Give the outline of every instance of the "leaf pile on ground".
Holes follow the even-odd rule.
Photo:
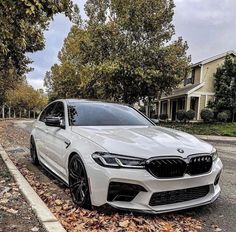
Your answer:
[[[5,122],[4,121],[0,121],[0,145],[1,143],[4,147],[8,147],[8,148],[13,146],[18,145],[29,148],[29,134],[25,131],[24,130],[17,127],[13,126],[13,122],[10,120]]]
[[[121,213],[105,213],[95,210],[91,211],[75,207],[70,198],[68,189],[60,189],[64,193],[65,197],[58,197],[63,195],[55,189],[51,188],[50,183],[45,183],[39,182],[33,173],[23,166],[20,166],[19,163],[15,163],[21,172],[25,177],[41,198],[43,200],[65,228],[69,231],[73,232],[80,231],[151,231],[163,231],[170,232],[174,231],[178,232],[185,231],[199,231],[202,227],[201,222],[195,219],[178,214],[170,214],[162,216],[142,215],[137,215]]]
[[[14,181],[7,169],[1,157],[0,158],[0,231],[13,231],[22,232],[29,231],[33,228],[39,232],[45,232],[29,205],[23,197],[17,185]]]
[[[160,216],[146,215],[134,215],[131,213],[127,214],[122,212],[118,213],[115,211],[111,212],[106,210],[102,211],[93,210],[93,211],[77,208],[76,208],[71,200],[69,189],[61,186],[57,180],[51,180],[48,182],[40,181],[36,174],[28,169],[26,164],[22,163],[16,156],[10,155],[12,160],[30,184],[66,229],[71,232],[82,231],[151,231],[166,231],[170,232],[174,231],[178,232],[185,231],[199,231],[202,227],[202,223],[194,218],[179,214],[168,214]]]

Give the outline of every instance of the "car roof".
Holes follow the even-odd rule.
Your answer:
[[[64,100],[68,103],[78,103],[76,102],[81,103],[96,103],[100,104],[98,103],[105,104],[112,104],[121,105],[128,106],[127,104],[115,102],[111,102],[103,100],[97,100],[81,99],[72,98],[70,99],[59,99],[56,101],[62,100],[60,101]]]

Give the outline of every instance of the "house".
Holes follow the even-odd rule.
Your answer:
[[[176,114],[178,110],[183,110],[187,111],[191,109],[195,111],[195,121],[201,120],[200,113],[203,108],[207,107],[208,103],[214,99],[214,73],[216,73],[217,68],[221,66],[224,62],[226,56],[229,55],[236,56],[236,53],[233,51],[229,51],[204,60],[203,60],[191,66],[191,72],[189,76],[182,82],[178,88],[173,90],[171,95],[163,95],[160,100],[161,101],[156,102],[156,112],[159,116],[162,114],[168,114],[168,119],[173,121],[177,119]]]

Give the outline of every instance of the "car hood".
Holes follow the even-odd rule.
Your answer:
[[[117,126],[81,127],[74,127],[73,125],[72,130],[73,132],[88,139],[92,141],[107,151],[111,153],[119,154],[138,157],[144,158],[148,158],[158,156],[180,156],[184,158],[191,154],[204,153],[208,153],[212,152],[213,147],[209,144],[189,134],[179,131],[171,129],[161,127],[157,126]],[[185,152],[183,153],[178,152],[178,149],[181,149]]]

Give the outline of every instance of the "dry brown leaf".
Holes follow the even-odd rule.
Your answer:
[[[216,232],[221,232],[223,230],[218,227],[213,230]]]
[[[127,228],[129,224],[129,220],[124,220],[126,221],[119,222],[119,226],[122,227]]]
[[[30,230],[34,232],[40,231],[39,230],[39,228],[38,227],[34,227]]]
[[[55,200],[55,204],[59,206],[63,204],[63,203],[60,199],[56,199],[58,200]]]
[[[0,206],[0,210],[1,209],[6,212],[10,213],[15,214],[19,211],[12,208],[8,208],[3,206]]]

